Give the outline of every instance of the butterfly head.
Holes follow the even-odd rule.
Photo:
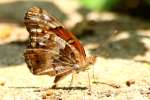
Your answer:
[[[96,57],[94,56],[90,56],[92,57],[87,57],[86,60],[82,65],[78,64],[74,64],[73,66],[74,70],[78,73],[80,71],[84,71],[89,69],[90,67],[89,66],[94,64],[96,61]]]

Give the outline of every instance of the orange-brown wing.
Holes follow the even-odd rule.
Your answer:
[[[85,57],[86,57],[85,51],[83,47],[80,42],[73,34],[62,27],[59,27],[53,30],[50,30],[56,33],[56,35],[57,35],[63,39],[71,45],[75,47],[80,53],[82,55]]]
[[[26,21],[26,22],[30,21],[28,22],[32,21],[33,24],[32,25],[36,24],[37,23],[39,24],[38,27],[46,29],[44,30],[47,31],[51,31],[53,32],[58,36],[73,46],[78,50],[83,57],[84,59],[86,55],[85,52],[85,51],[79,40],[70,32],[65,29],[64,28],[62,24],[54,17],[51,15],[47,13],[48,12],[40,8],[36,7],[33,7],[29,9],[26,15],[28,15],[30,18],[30,20]],[[33,17],[30,17],[31,16]]]

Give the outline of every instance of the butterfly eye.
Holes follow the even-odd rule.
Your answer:
[[[76,70],[78,70],[80,68],[78,64],[73,64],[73,68]]]

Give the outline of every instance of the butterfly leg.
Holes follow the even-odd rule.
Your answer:
[[[53,82],[52,88],[55,89],[57,86],[58,81],[59,82],[62,77],[63,76],[56,76]]]
[[[57,88],[57,86],[58,82],[66,76],[67,75],[62,75],[64,74],[66,73],[63,73],[63,74],[57,75],[54,80],[54,84],[53,84],[52,88]]]
[[[88,94],[91,94],[91,84],[89,72],[87,72],[88,76],[88,81],[89,87]]]
[[[69,86],[70,87],[71,87],[74,79],[74,74],[73,72],[71,79]]]
[[[54,85],[53,83],[52,88],[56,88],[57,87],[57,83],[62,79],[68,75],[72,72],[72,70],[68,70],[68,71],[61,73],[57,75],[56,76],[54,80]]]

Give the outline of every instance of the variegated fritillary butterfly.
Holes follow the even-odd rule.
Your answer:
[[[27,65],[31,72],[36,75],[44,75],[55,76],[54,84],[56,84],[52,87],[55,87],[58,81],[64,77],[65,76],[73,72],[74,71],[76,72],[83,71],[88,69],[90,65],[95,63],[96,57],[86,57],[85,51],[83,47],[79,41],[71,32],[67,31],[64,27],[56,18],[49,14],[44,10],[40,8],[36,7],[33,7],[29,9],[25,15],[24,22],[29,33],[29,44],[24,54]]]

